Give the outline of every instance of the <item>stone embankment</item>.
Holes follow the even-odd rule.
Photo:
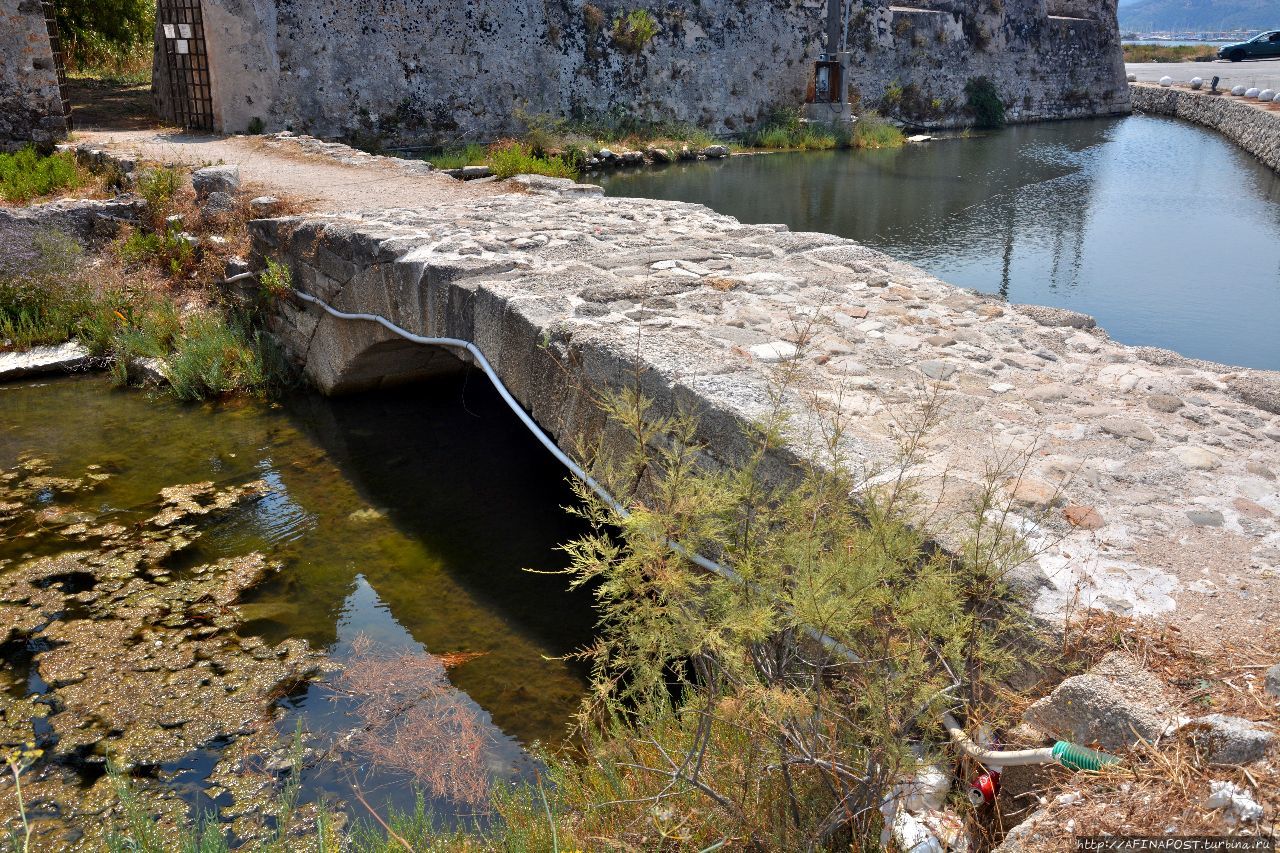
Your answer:
[[[414,333],[474,340],[518,399],[564,448],[599,435],[601,420],[595,401],[601,389],[635,383],[660,406],[696,412],[712,461],[733,465],[748,452],[742,426],[767,414],[788,366],[799,367],[780,390],[791,417],[788,450],[771,459],[767,476],[788,477],[822,445],[821,424],[838,415],[845,430],[843,450],[871,475],[893,468],[906,426],[935,394],[942,416],[910,470],[936,508],[926,525],[941,542],[953,541],[964,510],[994,477],[1035,554],[1022,579],[1040,615],[1053,619],[1090,604],[1140,616],[1177,619],[1209,636],[1247,636],[1274,624],[1280,597],[1280,377],[1115,343],[1086,316],[1062,310],[1010,305],[957,288],[850,240],[767,225],[747,225],[692,204],[599,197],[599,188],[528,178],[525,193],[498,194],[463,205],[284,218],[254,223],[256,253],[288,259],[297,287],[343,311],[376,313]],[[375,323],[334,319],[310,305],[281,304],[278,332],[312,379],[328,393],[354,391],[461,366],[452,354],[408,343]]]
[[[1186,89],[1145,84],[1131,84],[1131,97],[1135,111],[1176,117],[1215,129],[1275,170],[1280,171],[1280,113],[1268,110],[1259,105],[1228,94],[1214,95]]]

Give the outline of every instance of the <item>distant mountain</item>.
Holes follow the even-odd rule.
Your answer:
[[[1120,31],[1172,32],[1177,31],[1207,31],[1280,28],[1280,2],[1276,0],[1131,0],[1127,2],[1121,1],[1119,15]]]

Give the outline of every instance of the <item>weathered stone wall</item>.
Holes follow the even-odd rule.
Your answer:
[[[410,0],[393,5],[378,0],[204,0],[205,30],[210,49],[217,124],[226,131],[243,131],[256,116],[269,130],[290,129],[325,137],[376,138],[398,142],[491,138],[522,129],[521,113],[565,115],[619,111],[639,117],[682,121],[725,133],[748,130],[775,104],[798,105],[803,99],[815,57],[822,49],[825,0],[704,0],[697,4],[607,0],[477,0],[463,4]],[[1062,0],[1078,18],[1050,17],[1045,0],[930,0],[926,9],[903,9],[877,0],[851,7],[847,39],[856,66],[850,82],[862,107],[879,107],[918,124],[964,124],[965,82],[981,75],[992,79],[1014,121],[1127,111],[1128,102],[1112,0]],[[627,10],[648,8],[659,29],[653,40],[633,50],[614,34],[614,21]]]
[[[41,3],[37,0],[0,0],[0,150],[10,150],[29,143],[45,146],[66,135],[66,113],[59,89],[57,73]]]
[[[1280,171],[1280,113],[1266,111],[1242,99],[1227,95],[1214,95],[1183,89],[1134,83],[1131,88],[1133,105],[1135,110],[1179,118],[1215,129],[1275,170]]]

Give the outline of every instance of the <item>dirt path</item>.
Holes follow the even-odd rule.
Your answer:
[[[172,130],[89,130],[75,133],[75,142],[82,142],[147,161],[194,166],[222,163],[239,165],[242,181],[252,189],[292,199],[318,211],[363,211],[402,207],[426,208],[485,197],[501,191],[496,185],[464,183],[440,174],[418,174],[394,159],[358,155],[359,163],[343,163],[336,155],[307,150],[295,139],[273,137],[201,135]]]

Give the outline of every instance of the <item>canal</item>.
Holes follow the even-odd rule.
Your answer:
[[[912,263],[953,284],[1003,296],[1012,302],[1059,306],[1091,314],[1117,341],[1166,348],[1194,357],[1259,368],[1280,368],[1280,177],[1217,134],[1183,122],[1146,115],[1011,127],[974,138],[941,140],[894,150],[771,154],[600,175],[607,194],[697,202],[750,223],[785,223],[794,230],[829,232],[850,238]]]

